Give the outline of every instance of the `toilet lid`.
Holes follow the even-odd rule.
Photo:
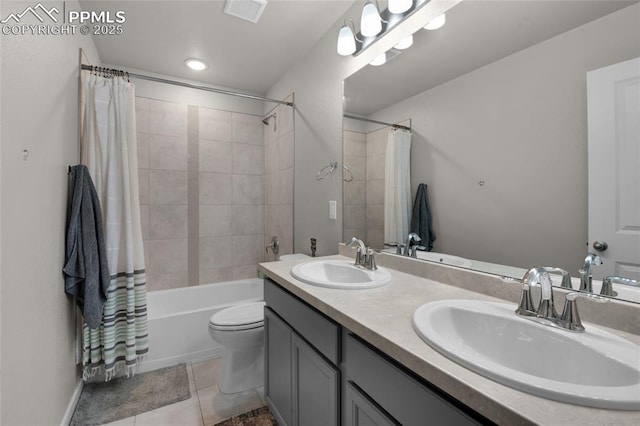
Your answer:
[[[265,301],[245,303],[226,308],[212,315],[208,324],[213,328],[220,329],[245,329],[254,328],[262,326],[264,319],[264,311]]]

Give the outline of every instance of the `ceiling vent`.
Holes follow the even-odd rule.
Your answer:
[[[255,23],[257,23],[267,3],[267,0],[226,0],[224,11],[227,14]]]

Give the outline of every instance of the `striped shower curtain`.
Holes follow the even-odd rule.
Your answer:
[[[82,131],[82,161],[88,167],[101,203],[110,280],[107,297],[103,310],[102,322],[98,328],[92,329],[84,322],[83,327],[83,377],[85,380],[103,371],[108,381],[118,373],[132,374],[138,362],[148,351],[148,342],[145,269],[139,202],[137,149],[134,98],[134,85],[119,77],[96,75],[92,73],[85,76],[84,89],[84,105]]]

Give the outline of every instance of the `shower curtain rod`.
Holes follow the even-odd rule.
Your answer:
[[[379,124],[392,127],[406,130],[411,131],[411,127],[409,127],[402,125],[389,123],[370,119],[362,117],[355,116],[347,114],[343,114],[343,117],[346,118],[352,119]]]
[[[287,105],[293,107],[295,103],[272,99],[244,93],[231,91],[193,84],[172,80],[160,78],[142,74],[134,73],[122,70],[113,70],[105,68],[105,71],[112,71],[125,73],[131,77],[162,83],[180,86],[188,88],[212,92],[227,95],[268,102]],[[99,70],[102,68],[89,65],[82,64],[81,69],[89,71]]]

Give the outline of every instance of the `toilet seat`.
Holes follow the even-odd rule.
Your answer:
[[[210,317],[209,326],[211,329],[224,331],[247,330],[262,327],[264,323],[264,311],[265,301],[245,303],[226,308],[214,314]]]

